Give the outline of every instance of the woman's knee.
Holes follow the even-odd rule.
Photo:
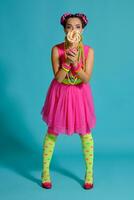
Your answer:
[[[60,135],[56,132],[52,130],[54,129],[52,129],[49,127],[48,126],[47,133],[50,134],[57,136]]]
[[[92,132],[91,131],[89,132],[83,133],[79,133],[79,136],[86,136],[88,135],[92,136]]]

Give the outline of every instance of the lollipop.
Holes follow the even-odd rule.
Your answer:
[[[81,40],[81,36],[79,31],[77,30],[71,30],[73,31],[69,31],[67,34],[67,38],[70,43],[77,43]]]

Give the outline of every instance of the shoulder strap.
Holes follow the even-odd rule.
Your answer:
[[[58,49],[58,51],[59,56],[60,58],[63,53],[63,44],[61,43],[59,44],[56,45],[56,46]]]
[[[56,45],[54,46],[56,46],[58,50],[59,60],[60,66],[61,64],[64,60],[64,43],[60,43]]]

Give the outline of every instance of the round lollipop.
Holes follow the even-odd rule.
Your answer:
[[[73,31],[69,31],[67,34],[67,40],[71,43],[77,43],[81,40],[81,36],[79,31],[77,30],[71,30]]]

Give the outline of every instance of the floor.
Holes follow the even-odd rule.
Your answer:
[[[96,200],[100,198],[100,196],[102,200],[120,200],[130,200],[134,198],[134,171],[133,173],[134,165],[134,155],[128,154],[124,152],[120,154],[118,153],[99,153],[95,152],[94,163],[94,188],[90,190],[85,190],[82,186],[84,182],[84,174],[85,170],[84,165],[84,161],[82,155],[74,154],[58,155],[58,152],[54,153],[51,164],[51,175],[53,187],[50,189],[46,189],[41,187],[41,153],[27,151],[17,152],[17,150],[15,154],[13,151],[10,155],[4,154],[1,159],[0,182],[0,195],[2,200],[22,200],[32,198],[32,200],[37,199],[41,200],[45,199],[52,200],[55,198],[58,200],[75,199],[73,198],[81,199],[83,198],[85,200],[91,198],[92,200]]]

